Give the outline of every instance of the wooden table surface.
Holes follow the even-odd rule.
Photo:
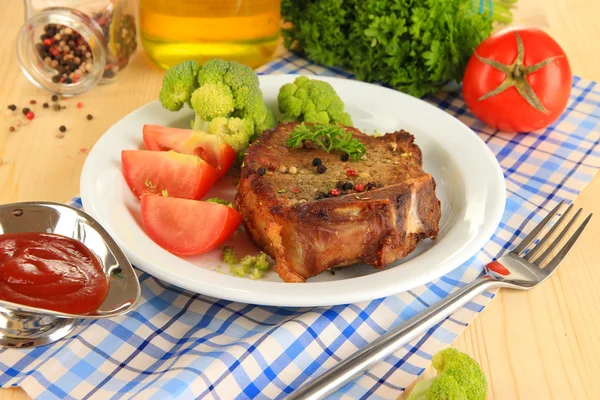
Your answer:
[[[502,291],[456,341],[453,345],[474,357],[481,365],[489,381],[489,399],[600,399],[600,294],[600,278],[597,272],[600,265],[600,218],[596,218],[558,272],[540,288],[530,292]],[[31,107],[36,113],[36,118],[13,133],[7,132],[12,119],[0,115],[0,203],[31,200],[67,201],[79,192],[79,175],[88,151],[105,130],[130,111],[156,98],[160,86],[162,71],[155,67],[142,52],[138,52],[133,64],[126,69],[117,84],[97,87],[89,93],[65,102],[67,109],[57,112],[42,108],[41,103],[50,100],[48,94],[30,84],[19,69],[15,53],[15,38],[23,21],[22,1],[11,0],[0,2],[0,69],[0,103],[2,115],[8,104],[26,105],[33,98],[39,103]],[[519,6],[515,13],[515,22],[542,28],[551,34],[563,47],[568,55],[574,74],[600,82],[600,0],[519,0]],[[600,174],[577,199],[577,204],[600,216]],[[28,398],[21,389],[2,389],[0,393],[0,400]],[[64,138],[56,138],[60,124],[68,129]],[[86,120],[86,114],[93,114],[93,121]],[[75,108],[78,101],[84,104],[82,109]]]

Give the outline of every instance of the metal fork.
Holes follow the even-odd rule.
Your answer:
[[[327,372],[293,393],[286,398],[296,400],[321,399],[360,375],[377,362],[389,356],[414,339],[420,336],[433,326],[441,321],[480,294],[487,290],[498,287],[513,289],[528,290],[540,284],[554,273],[578,239],[591,219],[592,214],[588,215],[562,247],[563,240],[582,212],[582,208],[578,210],[556,237],[553,235],[564,222],[574,206],[570,205],[553,226],[549,224],[565,202],[561,202],[540,222],[524,240],[509,253],[487,265],[485,274],[446,298],[408,320],[400,326],[388,332]],[[542,233],[547,226],[551,226],[543,236]]]

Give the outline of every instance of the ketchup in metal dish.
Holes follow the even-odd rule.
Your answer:
[[[0,235],[0,299],[20,304],[72,314],[83,314],[94,311],[101,305],[108,292],[109,284],[98,258],[82,243],[74,239],[55,234],[29,232],[27,233],[5,234]]]

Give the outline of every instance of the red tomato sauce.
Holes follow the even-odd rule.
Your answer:
[[[4,234],[0,235],[0,299],[20,304],[72,314],[85,314],[96,310],[104,300],[108,292],[109,284],[99,260],[84,244],[74,239],[55,234],[28,232],[30,233]]]

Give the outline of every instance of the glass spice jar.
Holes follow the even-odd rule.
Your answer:
[[[17,40],[17,55],[22,70],[32,83],[53,93],[69,96],[80,94],[99,84],[113,82],[118,76],[120,71],[127,66],[137,47],[137,35],[134,0],[25,0],[25,23],[19,33]]]

